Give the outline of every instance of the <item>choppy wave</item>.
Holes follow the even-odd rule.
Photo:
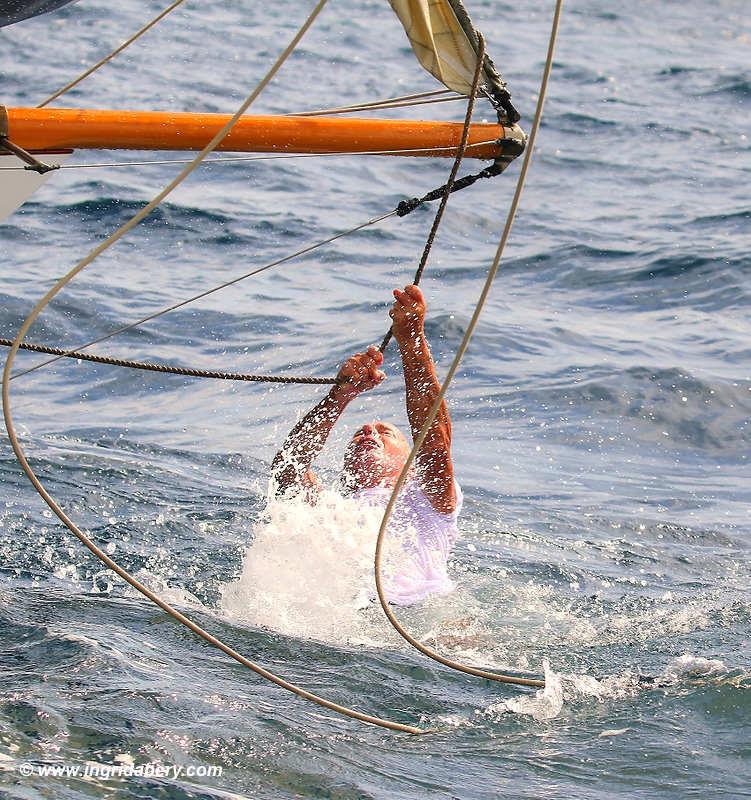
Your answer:
[[[333,492],[319,509],[266,502],[269,463],[288,430],[326,388],[196,382],[64,362],[12,383],[13,410],[28,457],[49,490],[106,551],[179,608],[254,661],[333,700],[438,732],[409,740],[332,716],[261,681],[171,621],[93,559],[32,492],[6,444],[0,443],[0,659],[6,668],[0,694],[0,769],[8,796],[217,797],[432,798],[690,796],[742,797],[748,792],[749,647],[751,624],[748,455],[751,412],[748,229],[748,45],[740,2],[728,0],[715,15],[692,2],[608,10],[587,1],[567,13],[532,170],[488,307],[450,393],[456,469],[466,500],[450,568],[456,591],[397,613],[409,630],[443,653],[477,666],[547,674],[544,692],[488,684],[443,668],[407,647],[371,601],[374,521]],[[350,157],[208,164],[130,235],[64,290],[27,338],[65,346],[79,343],[371,218],[445,181],[451,161]],[[436,205],[339,241],[96,347],[101,353],[241,371],[330,375],[347,355],[385,333],[390,290],[412,279]],[[123,59],[109,64],[68,96],[70,106],[230,110],[293,29],[301,9],[286,0],[278,4],[181,8]],[[176,174],[176,164],[58,172],[0,231],[5,276],[0,297],[0,329],[8,337],[49,285]],[[288,112],[435,88],[417,69],[404,34],[388,11],[355,2],[344,16],[326,10],[253,112]],[[422,281],[429,305],[427,335],[442,377],[464,333],[495,250],[519,163],[503,175],[452,195]],[[139,4],[94,1],[3,30],[6,104],[32,104],[142,22]],[[547,8],[502,3],[471,10],[529,128],[547,37]],[[216,780],[22,782],[18,765],[92,760],[221,765],[226,773]],[[335,474],[347,432],[359,419],[380,416],[406,426],[397,349],[387,350],[388,382],[347,409],[319,466],[326,481]],[[396,110],[395,116],[459,119],[461,103]],[[77,152],[69,164],[99,160]],[[18,367],[40,358],[22,353]]]
[[[622,434],[649,441],[665,441],[666,436],[673,445],[694,447],[703,450],[715,450],[728,456],[746,452],[750,434],[748,420],[751,413],[751,383],[703,380],[676,368],[662,369],[632,367],[624,371],[600,371],[600,376],[587,378],[587,370],[570,368],[561,373],[561,383],[531,390],[543,405],[569,413],[573,404],[577,417],[586,417],[592,420],[605,417],[618,421]],[[626,420],[633,420],[638,427],[627,427]]]
[[[714,86],[701,92],[702,96],[709,96],[714,95],[727,96],[738,102],[748,101],[751,97],[751,81],[746,75],[740,74],[735,75],[725,75],[716,81]]]
[[[660,690],[664,692],[691,691],[695,692],[700,688],[717,688],[727,686],[737,689],[751,686],[751,674],[736,670],[729,670],[721,660],[685,654],[672,660],[660,675],[646,677],[630,671],[600,679],[584,674],[560,674],[553,671],[548,663],[544,664],[546,687],[531,696],[521,696],[489,706],[483,713],[492,718],[497,718],[499,714],[509,713],[529,716],[538,721],[549,721],[559,716],[565,705],[590,700],[601,703],[635,696],[641,692]],[[617,729],[603,729],[597,735],[601,738],[620,736],[629,732],[631,727]],[[731,691],[737,698],[737,691]]]

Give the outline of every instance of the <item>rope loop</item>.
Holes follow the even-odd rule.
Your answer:
[[[394,487],[383,515],[377,539],[374,563],[374,571],[377,593],[382,610],[394,629],[411,645],[420,652],[439,663],[457,671],[497,682],[534,687],[545,687],[545,680],[538,678],[528,678],[480,669],[449,659],[418,640],[405,629],[396,617],[385,595],[381,572],[383,546],[388,523],[400,492],[406,482],[410,470],[431,426],[437,415],[452,380],[465,354],[499,268],[501,259],[507,243],[520,200],[539,128],[550,75],[562,8],[562,0],[557,0],[548,45],[547,56],[540,87],[535,115],[519,177],[496,253],[467,329],[437,396],[419,433]]]
[[[426,729],[382,719],[335,703],[287,681],[253,662],[198,625],[137,580],[91,540],[52,497],[29,464],[16,432],[10,403],[10,383],[13,364],[19,349],[55,352],[57,358],[67,356],[168,373],[241,380],[272,380],[280,382],[333,383],[333,379],[292,379],[279,376],[245,376],[115,359],[36,345],[25,345],[23,340],[35,321],[52,299],[86,267],[140,222],[201,164],[229,132],[235,123],[271,81],[325,5],[326,0],[318,0],[311,13],[278,59],[228,122],[180,173],[143,208],[80,261],[39,300],[20,327],[13,341],[2,340],[10,349],[2,377],[3,412],[10,443],[22,468],[38,493],[63,523],[91,552],[125,581],[177,621],[258,675],[282,688],[339,714],[388,729],[416,734],[428,733]],[[422,653],[452,669],[496,681],[528,686],[543,686],[545,681],[479,670],[448,659],[418,641],[403,628],[389,607],[383,591],[380,566],[385,531],[398,495],[467,348],[494,279],[516,214],[541,117],[562,8],[562,0],[556,0],[556,7],[534,122],[523,164],[496,254],[464,338],[395,486],[384,513],[377,540],[374,567],[376,587],[380,604],[390,623],[405,640]],[[477,32],[478,58],[461,141],[449,178],[444,186],[433,191],[441,194],[441,201],[425,245],[413,283],[418,284],[427,261],[450,195],[457,183],[491,176],[488,171],[456,181],[456,176],[467,146],[469,128],[485,56],[484,38]],[[44,101],[42,106],[59,96],[107,61],[184,0],[177,0],[169,8],[118,49],[70,84]],[[381,346],[384,350],[392,336],[389,330]],[[399,212],[395,211],[365,224],[371,224]]]

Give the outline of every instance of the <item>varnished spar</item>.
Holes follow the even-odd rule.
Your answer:
[[[242,117],[216,150],[237,152],[324,153],[388,153],[418,156],[454,156],[461,137],[463,125],[457,122],[265,115]],[[27,150],[78,149],[201,150],[226,123],[231,115],[181,112],[34,108],[8,108],[9,139]],[[475,123],[471,125],[465,158],[495,159],[503,154],[503,145],[497,142],[516,132],[499,124]]]

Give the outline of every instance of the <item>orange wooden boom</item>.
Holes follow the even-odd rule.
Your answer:
[[[216,149],[224,151],[265,153],[352,153],[371,152],[420,156],[454,156],[464,125],[455,122],[369,119],[315,116],[267,116],[243,116]],[[230,115],[202,113],[34,108],[8,108],[9,139],[27,150],[79,149],[200,150],[229,119]],[[476,123],[471,126],[466,157],[494,159],[502,154],[502,145],[495,141],[506,137],[504,127],[498,124]]]

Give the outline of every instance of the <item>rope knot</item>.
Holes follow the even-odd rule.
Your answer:
[[[396,208],[396,212],[399,217],[403,217],[410,213],[422,203],[424,200],[413,196],[413,198],[401,201]]]

